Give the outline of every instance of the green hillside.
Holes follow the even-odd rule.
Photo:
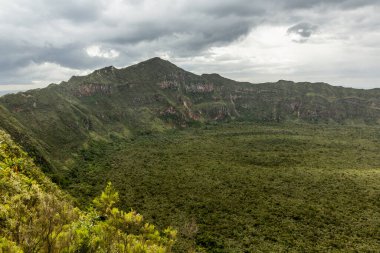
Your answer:
[[[0,126],[30,155],[41,170],[5,135],[1,135],[0,145],[6,144],[0,162],[2,177],[1,194],[0,227],[1,244],[31,252],[13,232],[19,218],[28,231],[29,216],[37,217],[45,227],[40,204],[51,206],[50,200],[56,201],[52,213],[66,213],[56,219],[58,224],[52,234],[46,235],[35,252],[46,251],[46,247],[56,247],[54,252],[94,252],[97,244],[111,252],[121,252],[122,243],[131,231],[121,227],[120,217],[133,217],[142,235],[133,230],[139,244],[152,240],[148,244],[170,251],[175,233],[165,227],[172,226],[178,231],[178,240],[173,246],[173,252],[297,252],[376,252],[380,247],[380,173],[380,89],[366,90],[336,87],[323,83],[297,83],[286,81],[256,84],[234,81],[215,74],[195,75],[159,58],[152,59],[123,69],[107,67],[85,76],[74,76],[70,80],[43,88],[0,97]],[[10,211],[18,198],[23,199],[20,211],[32,208],[33,212],[13,217]],[[158,237],[157,230],[140,222],[137,213],[119,211],[132,209],[144,214],[146,221],[155,224],[163,233]],[[121,199],[114,213],[99,203],[101,199],[109,201]],[[65,248],[72,241],[80,251]],[[111,238],[114,231],[120,231],[120,237]],[[75,233],[84,229],[85,239]],[[89,221],[98,224],[89,230]],[[111,181],[115,191],[106,185]],[[55,245],[46,246],[50,239]]]
[[[139,252],[170,252],[177,232],[169,227],[162,234],[152,225],[144,222],[142,216],[133,211],[129,212],[120,211],[117,207],[119,196],[110,183],[99,197],[94,198],[92,207],[86,212],[82,211],[74,206],[70,197],[62,191],[47,178],[32,161],[4,132],[0,130],[0,252],[50,252]]]

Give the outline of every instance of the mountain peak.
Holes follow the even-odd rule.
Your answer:
[[[156,65],[161,66],[174,67],[179,68],[176,65],[167,60],[165,60],[159,57],[154,57],[144,61],[143,61],[137,64],[138,65]]]
[[[151,58],[145,61],[146,62],[163,62],[161,61],[167,62],[167,61],[159,57],[154,57],[152,58]]]
[[[142,62],[141,62],[129,67],[125,68],[124,70],[128,71],[133,71],[134,73],[138,73],[142,74],[142,73],[146,76],[153,75],[154,77],[158,77],[155,75],[167,74],[172,73],[185,72],[185,71],[174,64],[167,60],[162,59],[158,57],[155,57]]]

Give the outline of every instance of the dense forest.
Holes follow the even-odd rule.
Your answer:
[[[106,187],[102,193],[92,201],[92,205],[85,210],[81,210],[73,205],[72,199],[48,179],[25,153],[1,130],[0,135],[0,252],[79,252],[170,252],[176,237],[176,231],[170,227],[161,232],[156,229],[154,225],[144,222],[143,216],[134,211],[126,212],[117,208],[119,196],[110,183]]]
[[[376,126],[352,126],[316,124],[273,123],[257,124],[241,122],[211,124],[201,127],[156,134],[136,136],[129,139],[116,139],[111,142],[95,141],[81,150],[72,169],[66,171],[63,187],[80,201],[81,205],[87,205],[109,180],[118,189],[125,208],[134,208],[144,214],[145,218],[163,228],[172,224],[178,231],[178,239],[173,249],[177,252],[185,252],[195,244],[208,252],[374,252],[380,247],[380,158],[380,129]]]

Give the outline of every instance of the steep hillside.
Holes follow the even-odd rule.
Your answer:
[[[6,130],[47,168],[51,174],[55,175],[54,169],[58,167],[69,167],[77,150],[91,140],[110,140],[111,138],[126,137],[136,133],[141,134],[160,132],[173,128],[181,128],[206,122],[231,120],[265,122],[296,121],[378,124],[380,119],[380,90],[358,90],[332,86],[322,83],[295,83],[287,81],[280,81],[273,83],[254,84],[238,82],[224,78],[216,74],[195,75],[159,58],[155,58],[123,69],[108,67],[96,71],[86,76],[74,76],[69,81],[51,85],[45,88],[0,97],[0,126]]]
[[[135,212],[124,212],[115,207],[119,198],[117,194],[109,183],[102,195],[94,199],[92,209],[87,212],[81,211],[73,205],[71,198],[62,191],[45,176],[21,148],[13,143],[9,136],[0,130],[0,252],[20,253],[25,252],[149,252],[170,252],[177,232],[169,227],[162,234],[152,225],[143,221],[143,217]]]

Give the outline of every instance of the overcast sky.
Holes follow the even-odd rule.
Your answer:
[[[12,90],[22,90],[46,86],[50,83],[69,79],[73,75],[82,75],[105,66],[124,67],[157,56],[167,59],[185,69],[199,74],[215,72],[232,79],[254,82],[276,81],[280,79],[299,81],[321,81],[336,85],[360,88],[369,88],[380,87],[380,0],[197,0],[32,0],[0,0],[0,94]]]

